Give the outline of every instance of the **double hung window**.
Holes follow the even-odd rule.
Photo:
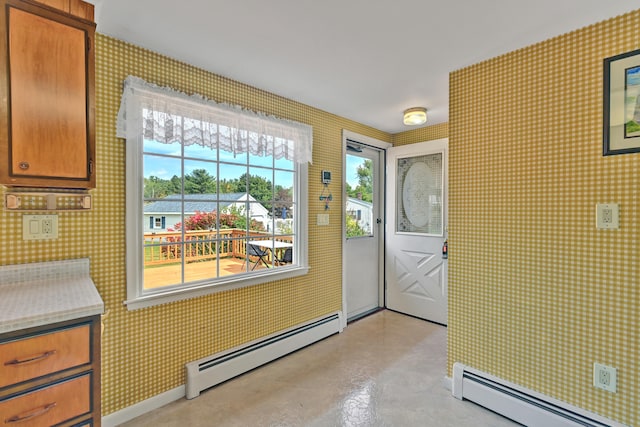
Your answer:
[[[126,79],[118,121],[117,135],[127,139],[127,306],[137,308],[307,273],[307,163],[311,161],[312,132],[309,126],[243,110],[152,85],[134,77]]]

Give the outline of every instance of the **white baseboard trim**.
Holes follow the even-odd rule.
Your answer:
[[[452,395],[461,400],[468,400],[526,426],[565,427],[629,427],[613,420],[536,391],[457,362],[453,364]]]
[[[121,410],[102,417],[102,427],[115,427],[170,403],[185,397],[186,390],[185,385],[183,385],[128,407]]]

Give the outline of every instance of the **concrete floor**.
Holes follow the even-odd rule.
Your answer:
[[[352,323],[343,332],[204,392],[193,400],[182,399],[124,424],[129,427],[146,426],[160,427],[169,426],[189,427],[206,426],[416,426],[494,427],[519,425],[470,402],[454,399],[442,383],[446,373],[446,328],[441,326],[385,310]]]

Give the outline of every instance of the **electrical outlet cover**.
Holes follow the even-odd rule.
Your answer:
[[[23,215],[23,240],[52,240],[58,238],[58,219],[57,215]]]
[[[597,203],[596,206],[596,227],[599,229],[619,229],[619,205],[616,203]]]
[[[593,384],[595,387],[615,393],[617,392],[617,369],[609,366],[598,363],[594,363],[593,376]]]

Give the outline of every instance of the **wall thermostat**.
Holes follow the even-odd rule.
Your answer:
[[[329,171],[323,170],[322,173],[322,183],[325,184],[329,184],[331,181],[331,172]]]

